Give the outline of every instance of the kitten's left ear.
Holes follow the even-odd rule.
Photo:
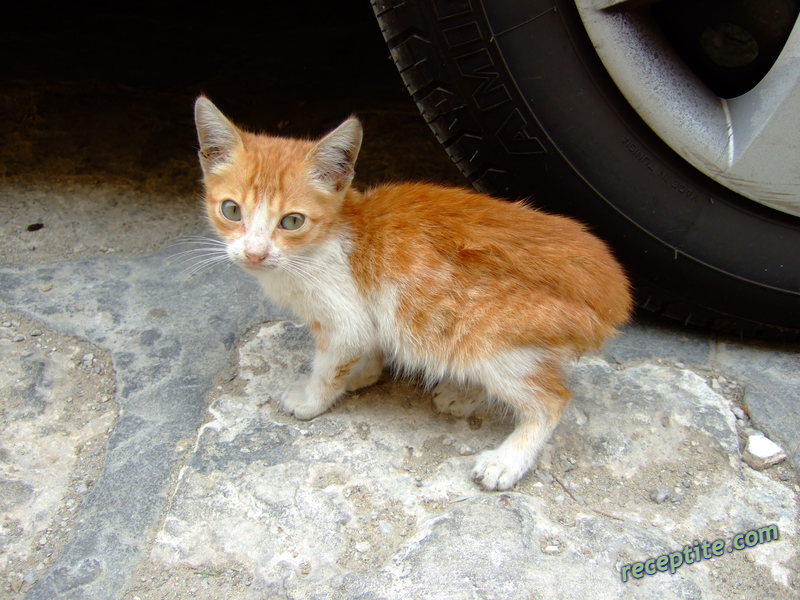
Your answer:
[[[308,155],[309,174],[313,182],[323,190],[332,193],[340,193],[346,190],[351,183],[354,175],[354,167],[360,148],[362,140],[362,127],[360,121],[354,117],[350,117],[319,141]]]

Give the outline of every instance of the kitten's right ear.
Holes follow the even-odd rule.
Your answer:
[[[205,175],[217,172],[232,162],[235,150],[242,145],[241,135],[235,125],[205,96],[201,96],[196,99],[194,111],[196,127],[200,146],[199,155],[201,166]]]

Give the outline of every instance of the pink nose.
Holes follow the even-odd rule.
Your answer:
[[[246,251],[245,255],[249,263],[256,265],[262,262],[269,256],[268,252],[252,252]]]

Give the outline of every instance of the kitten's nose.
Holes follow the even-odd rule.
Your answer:
[[[254,252],[246,251],[245,255],[249,263],[256,265],[264,261],[270,254],[266,251],[258,252]]]

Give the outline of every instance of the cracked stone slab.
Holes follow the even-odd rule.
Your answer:
[[[143,258],[127,260],[109,258],[31,266],[0,265],[0,301],[4,309],[39,321],[43,327],[93,343],[108,352],[115,372],[116,399],[121,413],[108,439],[102,473],[80,503],[80,517],[55,561],[45,573],[36,575],[27,593],[27,598],[97,598],[117,596],[139,562],[164,505],[176,465],[184,454],[183,440],[194,438],[205,414],[204,396],[214,380],[227,366],[239,335],[253,323],[267,319],[269,307],[260,301],[255,284],[231,270],[206,271],[190,278],[174,257],[176,249],[169,248]]]
[[[769,347],[762,344],[745,345],[741,343],[719,342],[712,361],[719,371],[736,374],[745,390],[744,396],[750,415],[768,435],[785,449],[797,468],[800,463],[800,439],[797,435],[798,427],[798,398],[800,394],[800,345],[788,345]]]
[[[12,591],[20,591],[39,577],[56,560],[75,525],[75,521],[81,502],[102,471],[108,435],[112,429],[118,412],[114,396],[114,379],[109,356],[99,348],[81,340],[60,335],[28,320],[0,312],[0,389],[4,390],[0,410],[0,429],[3,433],[0,443],[0,573],[5,575],[3,583]]]
[[[746,409],[748,413],[768,435],[785,448],[796,468],[800,463],[800,441],[796,434],[800,424],[800,413],[797,409],[797,399],[800,388],[800,344],[768,344],[757,341],[746,342],[715,338],[696,331],[680,329],[652,319],[631,327],[608,344],[604,353],[611,361],[628,363],[638,361],[687,367],[708,375],[710,384]]]
[[[632,326],[613,342],[605,355],[579,362],[573,380],[577,398],[535,472],[511,493],[494,495],[479,492],[468,479],[473,454],[498,443],[511,427],[497,415],[479,414],[465,421],[433,414],[429,398],[412,385],[385,377],[377,386],[348,398],[330,414],[302,424],[274,410],[275,395],[309,365],[310,341],[307,334],[265,303],[255,285],[238,271],[222,269],[186,276],[173,248],[131,261],[111,258],[28,266],[0,265],[0,309],[34,320],[10,335],[11,344],[47,342],[13,341],[37,328],[41,338],[71,338],[90,349],[80,356],[81,369],[102,366],[113,375],[120,415],[103,449],[105,462],[95,482],[55,511],[56,520],[70,512],[63,530],[46,532],[43,543],[54,552],[40,570],[16,563],[4,592],[31,598],[338,597],[494,597],[500,593],[534,593],[547,597],[594,596],[594,581],[608,582],[609,597],[722,597],[747,590],[785,596],[796,583],[794,549],[795,489],[786,463],[756,475],[739,460],[736,426],[748,408],[759,430],[789,434],[798,417],[791,404],[800,352],[721,342],[650,326]],[[763,525],[766,518],[781,526],[782,541],[686,567],[674,577],[654,576],[619,587],[619,566],[680,548],[696,539],[724,538]],[[35,522],[35,487],[12,482],[3,493],[22,518],[39,524],[53,517],[52,509]],[[53,377],[53,401],[65,402],[71,382]],[[262,322],[269,324],[252,332],[240,346],[243,333]],[[793,458],[798,449],[777,437]],[[526,525],[523,536],[508,524]]]
[[[299,422],[276,410],[276,397],[307,368],[312,350],[306,331],[286,321],[275,321],[256,329],[238,349],[239,374],[214,388],[208,415],[178,476],[168,510],[126,599],[175,598],[265,598],[596,598],[779,597],[793,594],[796,578],[797,486],[775,471],[755,472],[741,461],[739,428],[729,400],[710,387],[707,377],[689,369],[637,360],[621,362],[598,356],[581,359],[572,370],[571,385],[576,398],[533,472],[510,493],[483,493],[468,478],[473,457],[459,450],[466,446],[478,451],[499,443],[512,425],[499,415],[483,412],[467,420],[434,414],[429,396],[414,385],[385,376],[376,386],[348,396],[330,412],[309,422]],[[675,575],[661,574],[628,583],[620,581],[621,565],[676,551],[699,540],[723,539],[770,524],[779,526],[780,540],[683,567]],[[666,490],[661,503],[650,499],[654,489]]]

